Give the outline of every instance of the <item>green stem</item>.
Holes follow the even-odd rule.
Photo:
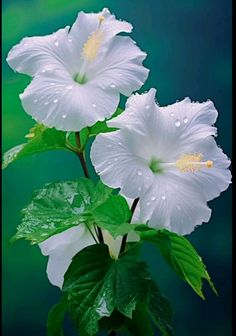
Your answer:
[[[77,154],[80,160],[83,171],[86,178],[89,178],[89,173],[88,168],[86,164],[85,156],[84,151],[81,151],[81,147],[80,136],[79,132],[75,132],[76,142],[77,146],[79,150],[76,154]],[[97,227],[96,227],[98,234],[98,239],[100,243],[104,243],[103,235],[102,232],[101,228]],[[96,233],[96,230],[95,231]]]
[[[119,255],[120,255],[124,252],[127,239],[128,234],[125,234],[122,239],[122,241]],[[131,222],[134,212],[139,200],[139,198],[138,198],[134,200],[132,205],[131,208],[131,212],[132,214],[129,222]]]

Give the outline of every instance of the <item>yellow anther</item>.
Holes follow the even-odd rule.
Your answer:
[[[176,161],[175,166],[182,172],[191,172],[193,173],[200,170],[205,167],[208,168],[212,168],[213,166],[213,162],[210,160],[203,162],[205,161],[202,161],[203,156],[201,153],[197,153],[195,154],[185,154],[181,156],[179,160]]]
[[[208,168],[212,168],[213,166],[213,161],[209,160],[206,162],[206,167]]]
[[[82,55],[84,59],[91,62],[92,61],[96,58],[97,55],[102,41],[103,35],[102,30],[101,32],[100,27],[105,18],[102,14],[98,17],[99,23],[98,29],[91,34],[88,39],[83,46]]]
[[[83,49],[82,54],[85,59],[89,61],[93,61],[96,57],[102,41],[102,37],[103,33],[99,30],[96,30],[95,32],[91,34],[87,41],[84,45]]]
[[[101,24],[105,19],[106,18],[102,15],[101,15],[98,17],[99,21],[99,25],[101,25]]]

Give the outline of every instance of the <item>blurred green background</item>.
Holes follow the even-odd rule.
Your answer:
[[[153,87],[158,89],[157,98],[161,105],[169,104],[186,96],[201,101],[209,98],[213,100],[219,112],[217,124],[219,129],[218,142],[227,154],[231,156],[231,102],[231,0],[138,0],[134,1],[56,0],[3,0],[3,25],[3,152],[16,144],[24,142],[24,136],[35,122],[23,110],[20,103],[19,96],[29,81],[28,77],[14,73],[4,61],[10,48],[26,36],[49,34],[57,29],[73,23],[79,11],[98,11],[107,6],[118,17],[131,22],[134,27],[132,36],[148,55],[145,65],[151,70],[149,78],[141,92]],[[47,312],[59,297],[60,291],[48,282],[45,271],[47,258],[42,256],[37,246],[30,246],[29,242],[21,241],[12,246],[6,245],[20,221],[20,210],[28,201],[34,189],[41,188],[46,182],[74,179],[82,174],[77,157],[70,153],[56,151],[20,160],[11,165],[3,174],[3,290],[3,336],[28,335],[41,336],[46,334],[45,328]],[[231,204],[231,188],[219,198],[211,202],[213,214],[210,222],[199,228],[189,237],[203,258],[219,292],[218,298],[205,286],[207,300],[203,301],[195,295],[191,289],[172,273],[152,247],[148,247],[144,253],[150,266],[151,272],[158,282],[160,287],[172,302],[175,313],[174,324],[177,336],[223,336],[231,335]],[[68,335],[75,335],[68,324]]]

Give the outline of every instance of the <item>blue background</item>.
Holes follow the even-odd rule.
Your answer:
[[[8,1],[4,0],[3,8],[3,151],[23,142],[25,135],[34,122],[23,110],[18,96],[30,81],[28,77],[13,72],[5,62],[7,51],[23,37],[48,34],[74,22],[78,11],[98,11],[107,6],[117,17],[131,22],[135,28],[131,36],[148,55],[145,64],[151,71],[148,80],[140,92],[156,87],[158,91],[157,98],[161,105],[169,104],[188,96],[195,101],[213,100],[219,112],[218,125],[218,143],[230,157],[231,155],[232,88],[231,73],[232,62],[231,47],[231,0],[139,0],[135,1],[51,0],[14,0]],[[39,336],[46,335],[45,327],[47,312],[59,297],[60,291],[48,282],[45,271],[47,259],[42,256],[37,246],[30,246],[29,242],[21,241],[12,246],[6,245],[20,221],[20,210],[28,201],[33,191],[48,182],[74,179],[82,174],[77,157],[70,153],[55,151],[23,159],[11,165],[3,174],[3,336],[30,335]],[[144,254],[148,261],[152,274],[158,282],[161,289],[169,298],[175,310],[174,324],[177,336],[226,336],[231,334],[231,207],[231,188],[217,199],[209,203],[213,210],[211,221],[194,231],[189,238],[197,249],[205,262],[219,292],[218,298],[205,286],[207,300],[203,301],[166,266],[154,248],[148,247]],[[67,325],[68,335],[74,335]]]

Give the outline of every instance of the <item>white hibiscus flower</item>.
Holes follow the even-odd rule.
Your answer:
[[[159,107],[155,102],[155,90],[151,89],[148,93],[141,95],[136,94],[129,98],[124,113],[108,122],[109,126],[120,128],[120,130],[110,133],[98,135],[92,146],[91,153],[91,160],[102,181],[110,187],[119,188],[124,195],[133,199],[140,198],[140,219],[145,222],[149,221],[149,226],[157,228],[164,228],[182,235],[191,233],[196,226],[209,221],[212,212],[207,205],[207,201],[219,196],[230,184],[231,174],[228,168],[230,164],[229,159],[217,145],[214,139],[216,128],[212,126],[217,118],[217,112],[212,102],[208,101],[203,103],[192,103],[189,98],[166,107]]]
[[[73,227],[61,233],[54,235],[43,242],[39,244],[42,254],[49,257],[47,267],[47,273],[49,281],[54,285],[62,288],[64,280],[64,276],[71,262],[73,257],[80,251],[86,247],[95,244],[95,241],[90,232],[85,225],[81,224],[81,225]],[[104,243],[108,246],[110,254],[112,258],[117,259],[121,248],[122,237],[120,236],[114,239],[108,231],[102,230],[103,235]],[[134,242],[140,239],[138,237],[133,231],[128,234],[127,241],[130,242]],[[137,223],[139,219],[139,215],[140,211],[138,206],[135,211],[133,216],[132,223]],[[132,200],[128,200],[128,203],[131,205]],[[94,230],[93,232],[94,236],[96,236]]]
[[[115,111],[119,102],[120,93],[126,96],[130,96],[132,92],[138,90],[146,80],[149,71],[142,66],[142,61],[146,58],[146,54],[139,49],[131,38],[124,36],[115,36],[121,32],[131,33],[132,25],[124,21],[116,20],[115,16],[110,14],[108,8],[99,13],[86,14],[80,11],[77,19],[71,28],[68,26],[50,35],[45,36],[25,38],[8,53],[7,61],[14,70],[29,75],[33,78],[32,82],[20,96],[25,111],[32,116],[35,120],[48,126],[67,131],[78,131],[85,127],[110,117]]]

